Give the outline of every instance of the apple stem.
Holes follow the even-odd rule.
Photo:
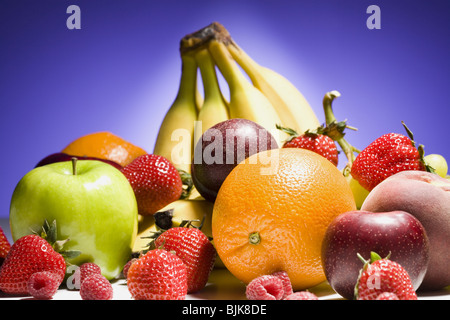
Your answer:
[[[357,253],[357,256],[362,263],[365,264],[368,262],[366,261],[368,260],[364,259],[360,253]]]
[[[76,167],[77,159],[76,157],[72,157],[72,171],[73,175],[77,175],[77,169]]]

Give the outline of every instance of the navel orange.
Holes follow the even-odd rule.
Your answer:
[[[87,134],[78,138],[73,141],[62,150],[62,152],[74,156],[83,156],[94,157],[113,161],[123,166],[125,166],[139,156],[146,154],[147,152],[141,148],[110,132],[104,131],[100,132],[96,132]]]
[[[326,230],[330,222],[339,214],[356,209],[352,192],[344,176],[329,160],[309,150],[293,148],[286,148],[262,152],[252,156],[235,167],[225,180],[219,192],[214,205],[212,221],[213,238],[218,254],[228,270],[241,281],[248,283],[256,277],[278,271],[286,271],[290,277],[294,290],[302,290],[318,284],[326,280],[321,261],[321,245]],[[270,173],[269,163],[274,170]]]

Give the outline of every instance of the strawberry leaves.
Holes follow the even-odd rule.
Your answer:
[[[55,219],[50,224],[45,218],[41,231],[39,232],[32,230],[33,234],[35,234],[41,237],[47,241],[52,247],[55,251],[59,253],[63,256],[65,260],[74,258],[80,255],[82,251],[74,250],[64,250],[64,246],[71,240],[69,238],[61,240],[58,240],[57,231],[57,224]]]

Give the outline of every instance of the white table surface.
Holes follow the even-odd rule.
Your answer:
[[[186,300],[245,300],[245,286],[235,278],[225,269],[214,269],[210,278],[211,281],[204,289],[197,293],[187,295]],[[315,287],[308,289],[319,297],[319,300],[338,300],[343,299],[339,294],[335,293],[329,285],[325,282]],[[112,282],[113,288],[113,300],[132,300],[131,296],[128,290],[124,279],[119,279]],[[447,287],[446,289],[434,292],[418,292],[418,300],[450,300],[450,287]],[[81,300],[79,291],[64,289],[59,289],[52,300]],[[10,231],[8,219],[0,219],[0,225],[12,245],[12,239]],[[11,300],[30,299],[30,297],[23,297],[9,296],[0,292],[0,300]],[[221,284],[217,284],[215,278],[227,279],[221,282]]]

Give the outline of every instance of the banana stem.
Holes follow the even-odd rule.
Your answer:
[[[204,96],[205,100],[208,99],[221,100],[222,96],[219,85],[215,69],[215,65],[207,49],[201,49],[196,55],[196,60],[200,69],[204,91]]]
[[[237,64],[232,58],[225,45],[225,44],[214,39],[210,41],[208,49],[212,56],[216,64],[230,87],[230,92],[238,88],[245,83],[246,79],[242,73],[241,73]]]
[[[337,123],[337,121],[334,115],[332,107],[332,103],[336,97],[340,97],[340,93],[337,91],[331,91],[326,93],[323,100],[323,105],[325,116],[326,126],[328,126]],[[347,142],[343,135],[342,135],[336,140],[339,145],[344,153],[347,159],[347,163],[344,169],[344,175],[346,176],[350,173],[351,167],[356,157],[354,153],[360,151]],[[347,128],[355,129],[351,127]]]
[[[193,55],[186,53],[181,55],[182,64],[182,68],[181,79],[179,89],[175,100],[179,100],[196,101],[196,92],[197,88],[196,84],[197,80],[197,67],[198,69],[197,63]]]

